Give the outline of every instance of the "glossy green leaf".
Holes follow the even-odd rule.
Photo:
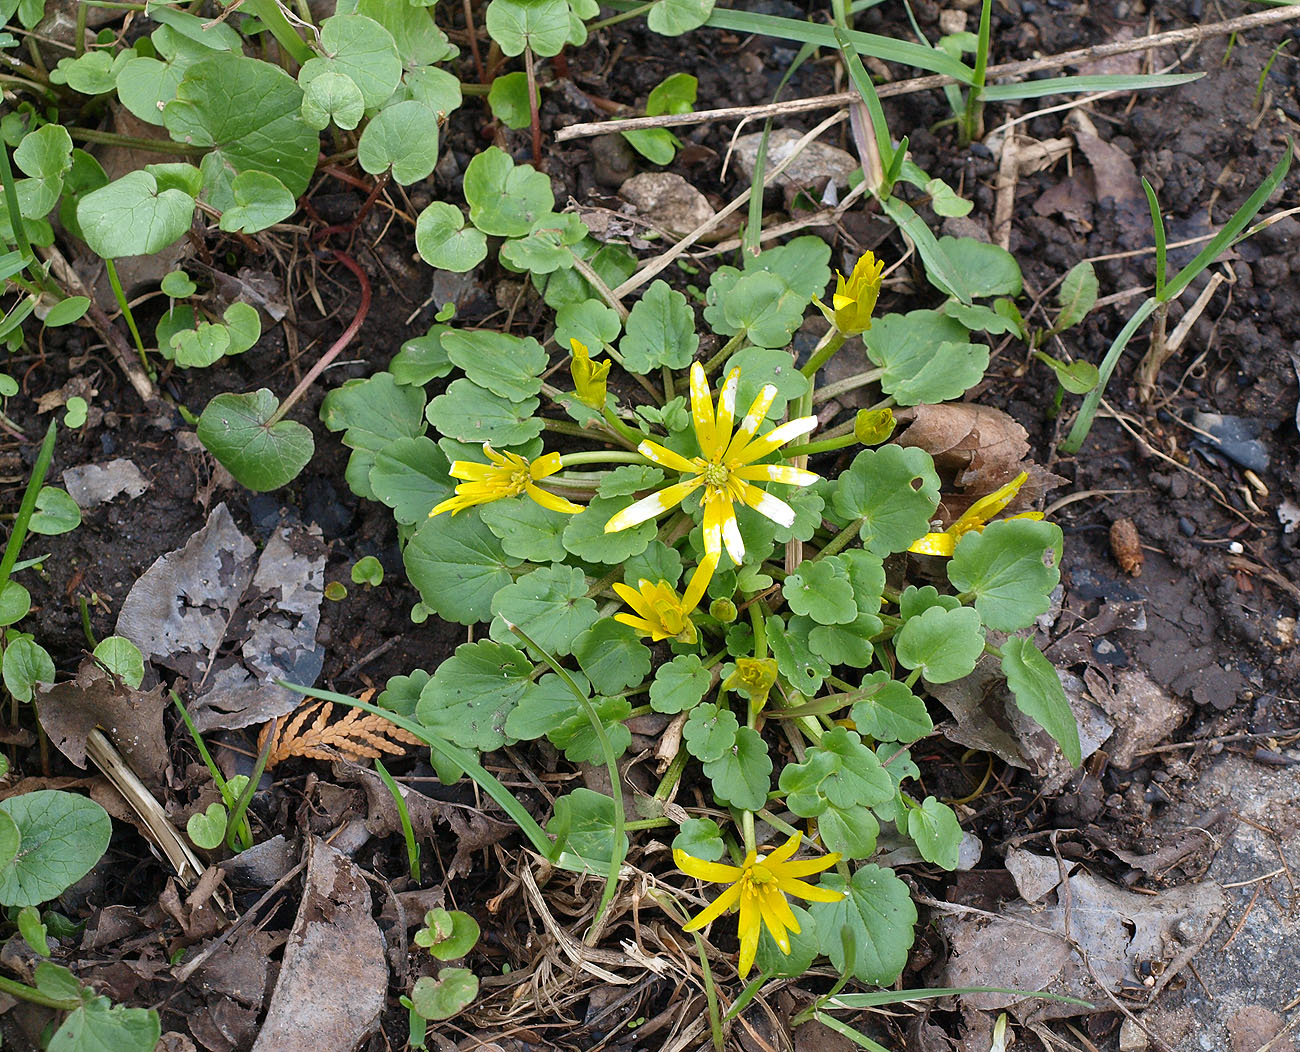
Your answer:
[[[475,155],[466,168],[464,178],[464,193],[470,208],[470,221],[485,234],[510,237],[522,237],[529,233],[538,219],[552,210],[554,199],[549,178],[528,165],[516,165],[510,156],[498,147],[493,146]]]
[[[143,656],[139,648],[130,640],[124,637],[113,635],[105,638],[98,643],[93,652],[95,659],[132,689],[138,689],[143,681],[145,670]]]
[[[852,585],[848,578],[846,568],[837,557],[832,556],[816,561],[806,561],[783,582],[782,592],[792,612],[805,615],[822,625],[842,625],[854,621],[858,613]]]
[[[1060,746],[1063,753],[1072,766],[1078,767],[1082,760],[1078,726],[1056,670],[1031,639],[1012,636],[1001,645],[1001,667],[1019,709],[1044,728]]]
[[[647,24],[652,31],[667,36],[676,36],[700,27],[709,19],[714,7],[714,0],[659,0],[647,14]]]
[[[847,897],[837,902],[812,904],[810,911],[816,923],[822,951],[842,973],[845,969],[845,941],[853,947],[853,976],[874,986],[887,986],[893,983],[904,967],[913,941],[917,914],[907,885],[889,869],[873,864],[858,867],[849,883],[836,873],[825,874],[821,881],[822,888],[843,892]]]
[[[509,622],[519,627],[543,650],[557,656],[570,654],[577,636],[595,623],[598,616],[595,601],[587,597],[588,584],[585,575],[576,567],[557,565],[537,569],[498,591],[491,604],[491,611],[496,617],[491,628],[492,637],[504,641],[515,637],[503,622]]]
[[[966,328],[951,317],[931,309],[901,315],[894,314],[878,319],[863,336],[869,358],[884,370],[881,387],[901,405],[933,404],[957,398],[981,380],[988,365],[989,351],[987,346],[969,342]]]
[[[415,231],[416,247],[422,259],[431,266],[453,272],[465,272],[473,269],[487,256],[486,236],[474,226],[466,226],[464,217],[459,208],[447,202],[435,201],[425,208],[417,218]]]
[[[818,691],[831,670],[829,663],[822,655],[810,649],[807,638],[799,632],[787,631],[784,622],[780,617],[772,616],[767,619],[768,643],[781,673],[794,689],[810,697]]]
[[[1064,278],[1058,296],[1060,311],[1054,325],[1055,331],[1061,331],[1078,324],[1090,313],[1096,303],[1100,286],[1093,265],[1090,261],[1084,260],[1073,267]]]
[[[154,1052],[161,1037],[161,1024],[156,1010],[114,1004],[106,997],[93,997],[69,1014],[50,1040],[46,1052]]]
[[[581,863],[581,867],[593,873],[607,874],[615,847],[614,833],[615,803],[611,797],[585,788],[579,788],[555,800],[553,817],[545,825],[546,833],[558,838],[562,853]],[[621,858],[626,856],[627,839],[624,834],[619,852]]]
[[[682,730],[683,742],[693,757],[706,763],[719,760],[735,747],[739,724],[735,715],[728,709],[715,704],[694,706]]]
[[[225,231],[251,234],[268,228],[292,215],[297,206],[294,196],[276,176],[260,171],[244,171],[235,176],[231,183],[232,204],[220,215],[219,228]]]
[[[248,394],[220,394],[213,398],[203,410],[196,429],[200,441],[243,486],[258,492],[273,490],[291,481],[309,461],[314,451],[314,441],[308,427],[296,421],[281,420],[271,425],[270,420],[278,408],[278,401],[270,390],[263,388]]]
[[[118,71],[128,61],[132,59],[135,52],[128,50],[113,54],[106,50],[92,50],[74,58],[69,57],[60,59],[55,69],[50,72],[50,82],[54,84],[65,84],[74,91],[86,95],[106,94],[114,90]]]
[[[426,418],[442,435],[472,444],[488,442],[498,448],[518,445],[537,437],[542,431],[542,421],[533,416],[539,404],[538,398],[529,398],[513,403],[479,386],[466,378],[454,380],[445,392],[432,400],[426,410]]]
[[[456,515],[445,514],[420,525],[402,553],[408,578],[420,593],[423,603],[431,610],[447,620],[469,625],[490,619],[492,599],[499,590],[512,582],[510,571],[520,561],[505,554],[500,542],[471,511]]]
[[[473,972],[464,968],[442,968],[436,979],[431,976],[420,976],[412,987],[411,1002],[419,1015],[428,1020],[444,1020],[452,1017],[470,1005],[478,994],[479,980]]]
[[[507,740],[505,728],[507,718],[524,694],[533,666],[524,653],[513,646],[488,640],[459,645],[452,656],[442,662],[422,691],[416,709],[416,718],[428,729],[463,747],[487,751],[501,747]]]
[[[24,703],[32,702],[35,685],[39,683],[53,684],[56,673],[53,661],[45,649],[29,636],[21,635],[5,647],[1,669],[5,687],[15,698]]]
[[[304,64],[299,74],[299,81],[305,88],[324,73],[343,74],[354,83],[361,94],[365,108],[373,109],[383,105],[397,88],[402,72],[402,64],[392,34],[376,21],[363,15],[351,14],[337,14],[323,20],[319,28],[319,43],[325,57],[312,58]]]
[[[351,130],[359,124],[365,112],[365,100],[362,92],[352,78],[343,73],[326,70],[320,73],[304,85],[304,93],[301,110],[303,121],[314,130],[323,130],[332,122],[340,129]]]
[[[742,726],[736,731],[735,744],[717,759],[703,763],[704,774],[710,779],[716,801],[720,803],[748,810],[756,810],[765,804],[770,784],[772,763],[761,735],[750,727]]]
[[[877,671],[862,678],[859,688],[851,694],[852,705],[850,716],[859,732],[874,739],[883,741],[912,742],[927,736],[933,729],[933,724],[923,701],[915,696],[904,683],[891,679],[887,672]]]
[[[618,532],[605,533],[605,524],[618,512],[632,502],[627,498],[612,498],[596,497],[591,500],[584,511],[571,517],[563,535],[563,542],[567,551],[587,561],[616,565],[645,551],[656,535],[656,522],[648,521]]]
[[[611,694],[643,684],[651,669],[651,652],[631,627],[607,617],[598,621],[579,635],[573,643],[573,655],[597,692]]]
[[[470,915],[458,910],[448,911],[440,907],[426,912],[425,927],[416,932],[412,942],[425,949],[435,958],[442,961],[454,960],[465,956],[478,941],[481,931],[477,921]]]
[[[540,392],[542,384],[541,375],[547,365],[547,355],[539,343],[531,337],[521,338],[491,329],[469,331],[452,329],[442,336],[442,346],[451,362],[463,371],[470,381],[513,403],[519,403]]]
[[[922,805],[908,810],[907,831],[925,860],[950,871],[956,870],[958,864],[959,850],[963,834],[953,809],[932,796],[927,796]]]
[[[673,290],[663,280],[655,280],[633,306],[625,323],[625,333],[619,347],[626,368],[632,372],[647,374],[662,365],[681,370],[690,365],[699,343],[694,314],[683,294]]]
[[[357,144],[357,159],[364,171],[376,175],[391,171],[394,180],[405,187],[429,177],[436,165],[438,150],[438,123],[436,114],[420,102],[406,100],[389,104],[367,123]]]
[[[28,529],[33,533],[50,536],[58,535],[69,532],[81,524],[81,513],[76,503],[66,491],[56,486],[42,486],[37,495],[35,509],[29,522]]]
[[[931,607],[921,614],[906,621],[894,637],[896,658],[904,668],[919,669],[929,683],[947,683],[961,678],[972,672],[983,650],[985,640],[980,623],[980,615],[968,606],[949,611],[940,607]]]
[[[861,547],[880,557],[903,550],[928,531],[930,519],[939,503],[939,482],[929,455],[922,450],[891,445],[860,452],[838,480],[833,501],[836,510],[846,519],[864,518],[860,533]]]
[[[1011,519],[992,522],[981,532],[972,531],[961,538],[947,567],[949,579],[960,592],[973,594],[975,608],[986,625],[998,631],[1011,632],[1027,626],[1048,609],[1051,593],[1061,578],[1059,567],[1063,549],[1063,536],[1060,527],[1053,523],[1023,519]]]
[[[966,282],[966,288],[972,298],[1003,295],[1018,296],[1022,290],[1022,279],[1020,267],[1011,253],[997,245],[971,238],[945,236],[938,239],[938,244],[948,262],[962,274]],[[957,295],[956,291],[949,288],[927,269],[927,277],[942,291],[950,295]]]
[[[319,135],[301,119],[302,89],[287,73],[270,63],[232,53],[219,53],[190,65],[177,88],[176,98],[164,106],[163,121],[174,140],[212,149],[204,158],[202,166],[209,203],[223,211],[233,203],[231,185],[236,174],[247,171],[260,171],[274,174],[295,198],[304,193],[315,168],[319,150]]]
[[[38,790],[0,801],[0,808],[16,823],[21,835],[21,845],[18,855],[0,870],[0,904],[19,907],[40,904],[55,898],[91,870],[106,851],[111,833],[111,820],[101,806],[82,796],[59,790]]]
[[[488,6],[485,19],[489,34],[507,56],[513,57],[521,54],[529,47],[537,56],[548,57],[558,54],[568,41],[570,30],[570,14],[566,0],[493,0]]]
[[[508,127],[517,130],[529,127],[531,122],[531,112],[528,95],[528,85],[527,76],[524,71],[515,71],[494,78],[490,87],[488,97],[489,106],[494,116]],[[535,101],[540,107],[540,92],[536,93]]]
[[[198,847],[205,850],[214,850],[223,844],[228,826],[228,814],[225,806],[217,801],[208,805],[205,811],[192,814],[187,821],[186,832],[192,842]]]
[[[681,823],[672,843],[673,851],[681,851],[703,861],[718,861],[726,851],[719,826],[711,819],[688,818]]]
[[[44,322],[47,328],[59,327],[79,320],[90,307],[90,298],[83,296],[70,296],[63,299],[52,308],[45,317]]]
[[[823,734],[821,741],[807,752],[804,763],[786,765],[778,783],[786,795],[786,804],[798,816],[817,819],[822,839],[829,849],[855,859],[868,858],[874,850],[880,826],[868,809],[891,799],[895,790],[874,752],[864,745],[859,734],[840,726]]]
[[[18,582],[10,579],[0,587],[0,626],[5,626],[16,623],[29,612],[31,605],[31,599],[30,594],[26,588]]]
[[[94,252],[104,259],[156,253],[182,236],[189,230],[195,206],[194,196],[176,188],[161,189],[157,178],[147,169],[129,172],[121,178],[80,198],[76,213],[83,237]]]
[[[704,666],[698,655],[687,654],[677,656],[657,668],[649,693],[651,708],[657,712],[672,714],[689,710],[700,704],[713,679],[710,670]]]

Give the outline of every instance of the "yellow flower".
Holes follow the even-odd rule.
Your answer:
[[[593,364],[587,347],[576,339],[571,339],[572,359],[570,366],[571,375],[575,385],[575,393],[578,400],[592,409],[603,410],[606,406],[607,377],[612,363],[608,360]]]
[[[882,283],[883,261],[877,260],[869,250],[856,263],[848,280],[837,270],[837,287],[832,299],[833,310],[828,308],[820,300],[816,301],[825,316],[842,335],[849,336],[859,334],[871,328],[872,316]]]
[[[454,514],[468,507],[526,493],[533,500],[546,509],[570,514],[584,511],[582,506],[540,489],[535,483],[559,471],[562,466],[560,454],[552,452],[531,461],[512,452],[498,453],[486,442],[482,448],[490,464],[459,460],[452,462],[449,473],[454,478],[466,480],[455,487],[455,495],[435,506],[429,513],[430,518],[449,510]]]
[[[724,689],[744,691],[749,698],[753,711],[760,712],[766,704],[768,696],[777,676],[777,664],[772,658],[736,658],[736,668],[721,684]]]
[[[655,642],[672,639],[685,643],[694,643],[697,638],[697,632],[690,616],[697,606],[705,591],[719,560],[719,555],[707,555],[696,569],[683,596],[679,598],[674,588],[662,580],[655,583],[640,578],[636,591],[622,583],[613,583],[613,589],[636,614],[621,613],[614,616],[616,620],[632,627]]]
[[[797,833],[770,854],[759,854],[751,850],[740,867],[698,859],[674,849],[674,862],[680,870],[699,879],[732,885],[683,928],[688,932],[700,930],[734,906],[739,905],[738,933],[740,942],[738,972],[743,979],[754,962],[762,926],[766,926],[783,953],[790,954],[789,932],[799,933],[800,927],[786,899],[786,894],[816,902],[834,902],[845,898],[843,893],[812,885],[799,878],[823,871],[839,861],[840,854],[830,854],[817,859],[790,860],[800,844],[801,834]]]
[[[962,536],[973,531],[982,531],[990,520],[1002,510],[1014,497],[1028,478],[1027,473],[1021,472],[1015,479],[993,492],[977,500],[946,531],[927,534],[910,546],[908,550],[914,553],[950,557]],[[1018,518],[1040,520],[1044,515],[1040,512],[1026,512],[1006,517],[1010,519]]]
[[[732,369],[719,395],[716,414],[703,367],[695,362],[690,375],[692,418],[701,456],[688,458],[652,441],[644,441],[637,448],[642,455],[657,464],[691,476],[632,504],[608,520],[604,532],[617,532],[653,518],[678,505],[687,495],[702,487],[703,527],[706,554],[718,555],[724,546],[737,566],[744,562],[745,552],[733,505],[738,501],[783,526],[793,525],[795,514],[788,504],[752,484],[761,480],[805,487],[819,479],[815,473],[794,466],[755,463],[792,439],[808,434],[816,425],[816,417],[809,416],[784,423],[758,438],[754,437],[776,395],[775,385],[764,386],[733,435],[734,411],[740,369]]]

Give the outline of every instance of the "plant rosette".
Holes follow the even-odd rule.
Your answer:
[[[696,362],[696,316],[684,296],[657,280],[625,314],[604,301],[584,276],[594,270],[608,289],[620,279],[609,257],[543,238],[524,253],[560,261],[556,271],[531,275],[548,300],[562,282],[551,349],[535,339],[439,324],[403,345],[387,370],[329,393],[321,417],[352,450],[346,476],[356,493],[389,506],[398,522],[406,572],[422,598],[417,613],[479,628],[436,668],[393,679],[378,703],[411,716],[431,738],[461,752],[433,750],[440,776],[452,780],[471,766],[448,761],[544,737],[571,762],[617,764],[632,742],[629,719],[656,713],[680,726],[680,750],[665,772],[650,815],[628,824],[613,798],[581,788],[560,798],[546,828],[563,863],[604,875],[623,856],[628,828],[667,831],[682,872],[723,885],[716,893],[682,882],[681,916],[697,911],[692,930],[737,910],[741,973],[797,974],[818,954],[864,982],[890,984],[905,965],[916,915],[905,883],[876,857],[884,841],[953,870],[963,833],[951,807],[909,787],[919,773],[908,747],[934,730],[923,690],[971,676],[980,660],[999,662],[1017,704],[1079,763],[1077,728],[1056,673],[1027,634],[1059,579],[1061,529],[1034,516],[999,518],[1021,481],[979,503],[954,524],[936,521],[941,483],[928,453],[895,445],[860,447],[889,435],[888,407],[958,397],[981,378],[987,354],[972,356],[969,330],[934,311],[871,318],[882,269],[864,259],[831,299],[826,337],[801,369],[789,343],[830,280],[827,245],[804,236],[713,275],[703,316],[723,345],[707,363]],[[466,195],[494,234],[526,242],[579,221],[546,214],[552,201],[533,171],[501,154],[490,177],[502,191],[478,202],[469,172]],[[863,333],[880,402],[867,417],[818,435],[812,412],[820,368],[851,334]],[[698,782],[732,821],[692,817],[673,834],[664,806],[684,778]]]

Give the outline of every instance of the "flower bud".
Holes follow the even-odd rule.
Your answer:
[[[735,621],[738,614],[737,608],[732,600],[728,598],[720,598],[712,601],[709,608],[709,615],[721,623],[727,624]]]
[[[590,408],[597,410],[604,410],[607,398],[607,379],[611,364],[609,360],[593,364],[587,347],[576,339],[571,339],[572,357],[570,368],[575,387],[575,394],[579,401]]]

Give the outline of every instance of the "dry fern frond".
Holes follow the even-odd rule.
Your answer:
[[[351,708],[341,720],[330,723],[334,705],[329,702],[315,702],[303,708],[288,721],[279,726],[272,742],[266,768],[270,769],[291,757],[327,760],[344,758],[355,761],[365,758],[377,758],[384,754],[400,755],[405,752],[403,745],[421,744],[419,738],[397,726],[383,716]],[[258,743],[259,752],[263,748],[271,725],[267,724],[259,734]],[[307,722],[314,714],[316,718],[308,727]]]

